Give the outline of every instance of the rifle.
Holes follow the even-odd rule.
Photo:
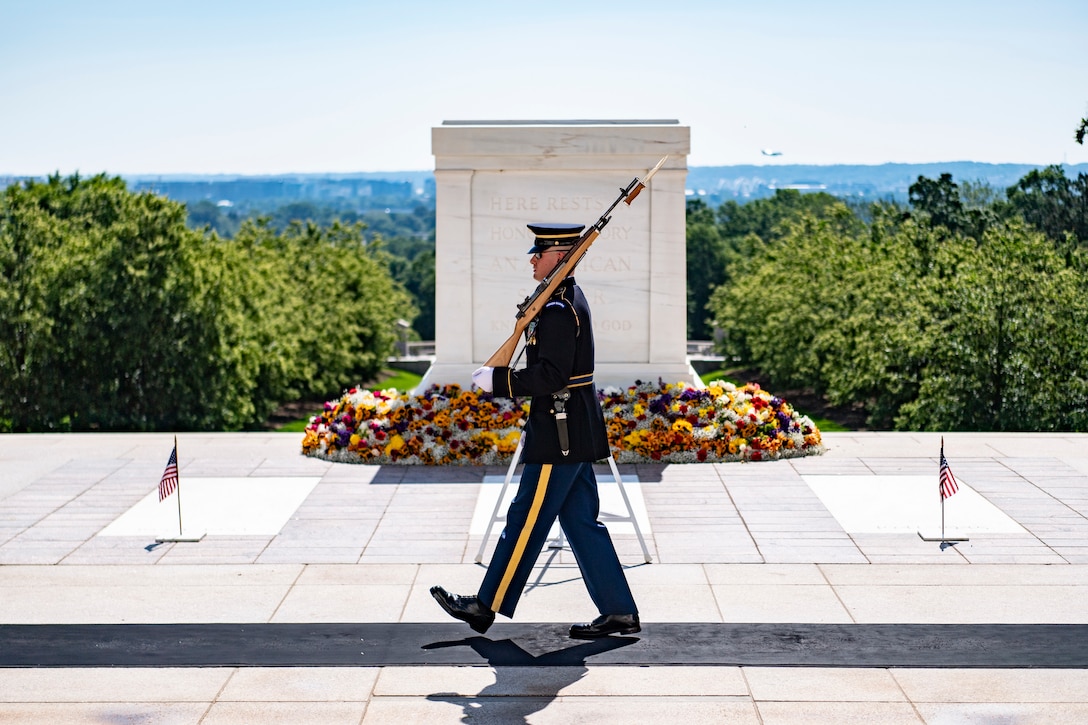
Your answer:
[[[663,165],[667,159],[667,154],[650,170],[643,181],[636,177],[625,187],[620,189],[620,194],[596,222],[589,227],[548,276],[541,281],[535,291],[517,306],[518,312],[516,316],[514,332],[484,364],[488,367],[508,367],[524,330],[537,315],[562,281],[571,274],[595,240],[611,219],[610,214],[622,200],[629,206],[650,181],[652,177]]]

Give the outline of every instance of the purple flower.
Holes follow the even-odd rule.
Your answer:
[[[672,395],[665,393],[658,398],[650,402],[648,407],[651,412],[660,415],[666,415],[668,411],[668,407],[672,400]]]

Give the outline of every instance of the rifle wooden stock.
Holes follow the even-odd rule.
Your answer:
[[[644,181],[635,178],[628,186],[621,189],[618,197],[597,221],[589,228],[549,275],[540,283],[535,291],[520,304],[513,332],[507,339],[485,363],[487,367],[508,367],[518,346],[519,339],[530,323],[539,313],[561,282],[573,273],[574,269],[611,219],[610,214],[622,200],[629,206],[669,157],[665,155],[646,176]]]

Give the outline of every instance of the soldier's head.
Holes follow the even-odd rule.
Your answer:
[[[535,235],[534,244],[528,252],[533,255],[532,260],[535,281],[540,281],[550,274],[563,257],[578,242],[585,225],[556,223],[533,223],[527,225],[530,231]]]

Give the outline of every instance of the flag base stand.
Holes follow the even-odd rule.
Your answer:
[[[206,532],[202,532],[198,534],[179,535],[158,537],[155,539],[156,543],[196,543],[201,541],[206,536]]]
[[[940,535],[942,536],[926,536],[919,530],[918,535],[923,541],[932,542],[940,542],[957,543],[970,541],[970,539],[966,537],[959,537]]]

